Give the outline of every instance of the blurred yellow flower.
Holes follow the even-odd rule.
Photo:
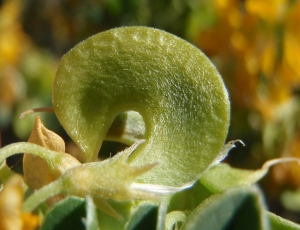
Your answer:
[[[22,212],[23,192],[23,181],[21,177],[17,175],[13,175],[4,185],[0,193],[0,230],[27,230],[36,229],[40,224],[40,218],[34,214],[26,213]]]
[[[8,0],[4,1],[3,5],[0,9],[0,70],[2,70],[5,66],[14,65],[18,63],[21,54],[24,50],[28,41],[26,35],[23,33],[21,25],[18,20],[20,13],[20,7],[21,5],[18,0]]]
[[[210,56],[217,59],[220,64],[219,68],[227,83],[232,97],[233,104],[251,109],[254,109],[260,112],[264,120],[272,119],[277,107],[292,97],[292,86],[300,86],[300,29],[299,25],[300,17],[300,1],[293,2],[286,0],[272,0],[268,1],[252,0],[248,0],[243,3],[236,0],[214,0],[213,4],[217,17],[217,21],[214,27],[210,28],[203,32],[201,31],[198,38],[198,45]]]
[[[29,44],[29,40],[25,34],[22,29],[21,23],[19,22],[20,12],[21,5],[19,0],[7,0],[2,3],[0,10],[0,106],[2,107],[0,113],[0,119],[6,120],[9,115],[12,106],[23,96],[24,90],[24,82],[23,78],[18,70],[18,66],[24,52]]]
[[[224,79],[229,90],[233,108],[253,113],[254,112],[260,114],[261,124],[256,130],[262,132],[263,140],[262,149],[264,157],[299,157],[300,140],[299,119],[297,113],[300,109],[300,103],[291,103],[298,98],[293,91],[300,88],[300,1],[282,0],[270,0],[266,1],[256,0],[239,1],[235,0],[216,0],[206,3],[211,5],[216,16],[215,24],[203,31],[199,31],[197,42],[201,49],[214,60]],[[274,188],[285,183],[296,187],[300,186],[299,175],[299,169],[297,164],[291,164],[287,167],[282,165],[274,167]]]
[[[253,14],[267,22],[272,23],[273,23],[280,19],[283,15],[285,11],[287,6],[288,0],[270,0],[266,1],[256,0],[248,0],[246,1],[245,2],[245,7],[247,11],[248,12]]]
[[[283,38],[283,56],[282,65],[283,71],[281,72],[286,79],[285,80],[289,82],[293,85],[296,84],[300,85],[300,64],[299,66],[300,60],[300,28],[299,24],[300,20],[300,2],[296,1],[293,6],[290,10],[285,21],[284,28],[285,28]]]

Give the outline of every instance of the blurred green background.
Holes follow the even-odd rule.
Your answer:
[[[232,116],[228,140],[240,139],[245,142],[246,147],[239,146],[231,152],[226,161],[236,168],[259,169],[266,160],[281,157],[300,157],[300,24],[300,1],[296,0],[143,0],[6,0],[0,0],[0,129],[2,146],[18,141],[26,141],[30,135],[35,115],[29,115],[19,120],[20,113],[31,108],[51,106],[51,85],[61,57],[76,44],[92,35],[115,27],[137,25],[149,26],[162,29],[182,37],[201,49],[215,64],[223,77],[229,92],[232,105]],[[273,212],[296,222],[300,223],[300,165],[295,163],[275,166],[260,185],[266,195],[268,206]],[[54,114],[38,113],[46,127],[58,133],[65,138],[68,151],[78,151],[60,126]],[[111,143],[105,143],[106,152],[116,152],[122,147]],[[22,160],[18,159],[9,164],[14,168]]]

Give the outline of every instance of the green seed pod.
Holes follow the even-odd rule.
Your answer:
[[[144,120],[146,130],[144,139],[147,140],[129,157],[129,163],[136,166],[157,162],[160,164],[136,180],[140,183],[179,186],[197,179],[202,172],[211,164],[223,146],[228,131],[230,110],[227,91],[219,74],[207,57],[198,49],[182,39],[161,30],[143,27],[125,27],[110,30],[91,37],[76,46],[63,57],[53,85],[53,104],[55,112],[62,125],[70,136],[80,147],[85,152],[86,162],[94,161],[109,129],[116,116],[122,112],[132,110],[140,113]]]

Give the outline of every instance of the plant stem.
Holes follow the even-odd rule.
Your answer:
[[[35,144],[26,142],[20,142],[12,144],[11,144],[4,147],[0,149],[0,162],[3,162],[7,157],[20,153],[27,153],[39,156],[48,162],[52,161],[59,157],[60,157],[60,153],[56,152]]]
[[[47,199],[53,196],[58,194],[62,192],[61,180],[57,180],[43,187],[37,191],[32,195],[23,203],[22,207],[25,212],[30,212],[34,210],[38,205]]]

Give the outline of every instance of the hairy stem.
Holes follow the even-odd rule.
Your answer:
[[[33,211],[36,207],[47,199],[56,195],[60,193],[62,189],[61,180],[57,180],[43,187],[37,191],[32,195],[23,203],[22,207],[25,212],[29,212]]]
[[[26,153],[36,155],[42,158],[48,163],[55,161],[60,158],[61,158],[61,154],[58,152],[52,151],[48,149],[35,144],[30,143],[26,142],[20,142],[12,144],[11,144],[4,147],[0,149],[0,162],[6,161],[5,160],[5,159],[13,155],[26,152]]]

